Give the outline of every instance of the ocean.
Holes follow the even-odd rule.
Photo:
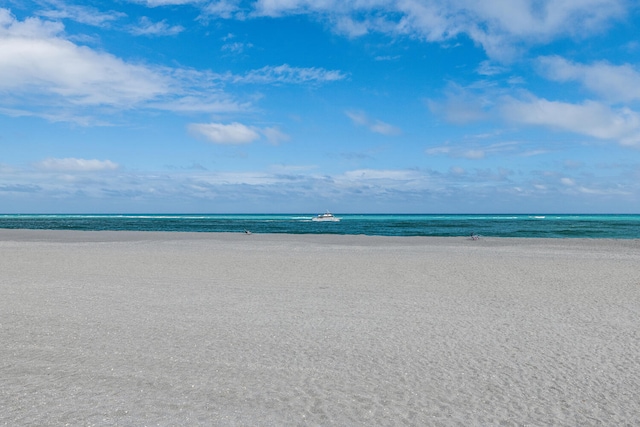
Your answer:
[[[243,232],[247,230],[253,233],[375,235],[382,236],[468,236],[472,233],[487,237],[572,238],[640,239],[640,215],[508,214],[458,214],[454,215],[430,214],[335,214],[341,222],[313,222],[313,214],[87,214],[46,215],[42,214],[0,214],[0,228],[11,229],[90,230],[166,231],[175,232]]]

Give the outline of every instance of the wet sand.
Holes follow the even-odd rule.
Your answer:
[[[203,233],[99,232],[0,230],[0,425],[164,426],[209,425],[225,426],[484,425],[640,425],[640,244],[639,240],[438,238]]]

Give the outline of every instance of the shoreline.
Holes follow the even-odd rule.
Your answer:
[[[161,231],[139,230],[69,230],[47,229],[20,229],[0,228],[0,239],[27,240],[53,238],[61,239],[65,237],[72,242],[76,238],[85,237],[87,241],[105,239],[110,241],[119,238],[125,241],[135,237],[145,240],[153,240],[162,237],[166,240],[207,239],[215,240],[216,237],[224,238],[230,236],[244,236],[248,234],[242,231],[230,232],[204,231]],[[270,236],[299,237],[304,238],[309,237],[346,239],[353,238],[392,239],[410,240],[415,239],[434,240],[472,240],[469,235],[451,236],[414,236],[400,235],[396,236],[386,235],[352,234],[322,233],[268,233],[252,232],[246,237],[257,236]],[[519,242],[542,241],[576,241],[580,240],[596,242],[603,241],[640,242],[640,238],[581,237],[511,237],[478,235],[477,241],[496,240]]]
[[[403,215],[345,215],[340,222],[313,222],[312,216],[257,214],[245,215],[201,215],[69,215],[0,217],[0,226],[9,229],[46,229],[63,231],[72,230],[119,230],[123,231],[233,233],[249,230],[255,234],[323,234],[356,235],[418,237],[464,237],[473,234],[495,238],[605,238],[629,240],[640,239],[640,215],[565,215],[538,217],[534,215]]]
[[[0,230],[0,384],[0,425],[324,425],[498,425],[611,425],[640,424],[640,373],[637,368],[640,363],[640,241],[623,239],[494,238],[408,237],[219,233],[22,230]]]

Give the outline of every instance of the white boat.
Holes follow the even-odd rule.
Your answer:
[[[312,218],[312,221],[321,222],[336,222],[340,221],[340,219],[334,216],[334,215],[327,211],[326,213],[322,214],[320,214]]]

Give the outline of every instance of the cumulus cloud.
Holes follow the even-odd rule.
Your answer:
[[[0,63],[0,89],[25,96],[36,94],[54,97],[64,97],[69,103],[79,105],[111,105],[125,107],[166,94],[169,89],[169,83],[166,77],[144,66],[127,63],[112,55],[95,51],[87,47],[77,45],[59,36],[63,29],[61,24],[41,21],[35,18],[19,21],[12,17],[6,9],[0,9],[0,49],[3,53],[3,59]]]
[[[66,172],[85,172],[108,171],[118,169],[119,165],[109,160],[104,160],[72,158],[48,158],[36,164],[37,169],[49,171]]]
[[[0,63],[0,90],[9,95],[0,99],[0,112],[14,116],[36,116],[55,121],[71,121],[82,125],[105,123],[92,118],[94,114],[106,111],[120,111],[124,109],[141,108],[186,112],[208,112],[213,113],[242,111],[251,108],[251,102],[237,99],[223,90],[225,85],[237,83],[256,84],[312,84],[337,81],[347,78],[341,71],[318,68],[301,68],[287,65],[269,66],[250,71],[243,75],[219,74],[205,71],[153,66],[128,62],[111,54],[80,45],[65,38],[63,24],[35,18],[18,20],[6,9],[0,8],[0,49],[2,56]],[[143,17],[140,26],[133,31],[143,35],[169,35],[178,33],[183,27],[169,25],[164,21],[155,23]],[[284,139],[267,130],[265,136],[272,141]]]
[[[92,124],[105,124],[104,120],[96,120],[93,116],[98,113],[135,108],[147,108],[171,111],[210,112],[236,112],[250,108],[250,101],[243,102],[223,91],[223,85],[227,80],[210,72],[177,68],[159,67],[128,62],[108,53],[77,44],[64,37],[64,27],[61,23],[32,18],[19,21],[8,10],[0,8],[0,50],[3,58],[0,62],[0,91],[7,95],[0,99],[0,112],[13,116],[36,116],[53,121],[70,121],[81,125]],[[150,25],[140,34],[146,31],[148,35],[170,34],[179,30],[162,22],[155,24],[142,20]]]
[[[545,56],[538,59],[541,71],[546,77],[555,81],[562,82],[577,81],[586,88],[604,99],[615,102],[628,102],[640,100],[640,71],[630,64],[614,65],[604,61],[596,62],[588,65],[570,61],[558,56]]]
[[[368,128],[372,132],[388,136],[398,135],[402,133],[400,129],[394,126],[379,120],[374,120],[369,118],[365,112],[359,111],[346,111],[345,114],[351,119],[354,124]]]

